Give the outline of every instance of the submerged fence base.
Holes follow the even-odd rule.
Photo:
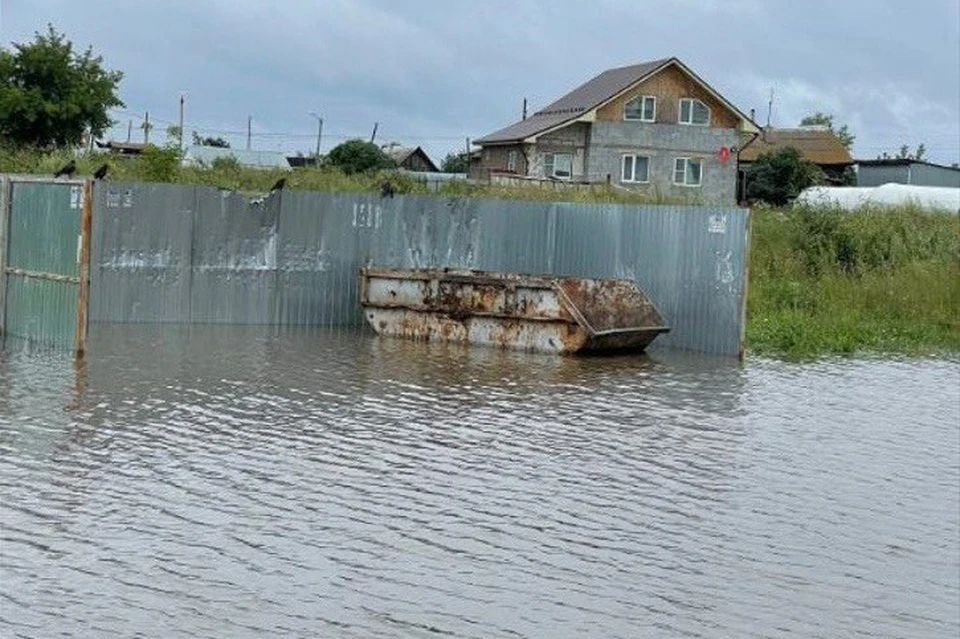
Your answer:
[[[731,207],[659,206],[554,203],[427,196],[378,197],[373,195],[284,191],[256,198],[203,186],[107,182],[97,182],[93,190],[89,321],[268,324],[292,326],[364,324],[358,297],[358,272],[361,267],[419,268],[446,267],[504,272],[634,280],[648,295],[672,330],[657,339],[657,345],[721,354],[741,353],[749,211]]]

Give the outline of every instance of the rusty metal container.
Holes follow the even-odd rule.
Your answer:
[[[658,335],[669,330],[655,307],[635,283],[623,280],[544,276],[450,269],[396,269],[368,267],[361,269],[359,299],[366,318],[377,333],[381,335],[450,342],[465,342],[524,350],[563,353],[615,350],[642,350]]]

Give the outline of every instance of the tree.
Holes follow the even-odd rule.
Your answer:
[[[19,146],[62,147],[80,144],[87,130],[95,137],[101,136],[113,124],[108,114],[109,109],[124,105],[117,93],[123,73],[104,68],[102,56],[95,56],[90,48],[81,54],[74,51],[72,43],[54,29],[51,24],[46,34],[37,33],[33,43],[13,45],[12,51],[0,48],[0,141]]]
[[[166,128],[166,133],[168,140],[171,144],[174,143],[179,143],[181,138],[181,127],[177,125],[171,125]]]
[[[441,171],[448,173],[467,173],[469,170],[469,155],[464,151],[456,154],[452,152],[448,153],[444,158],[441,164]]]
[[[201,137],[196,131],[192,131],[193,144],[197,146],[202,146],[222,148],[230,148],[230,144],[224,139],[220,137]]]
[[[358,139],[353,139],[342,143],[331,150],[326,158],[330,164],[339,168],[346,174],[350,174],[389,168],[395,168],[396,164],[375,144]]]
[[[825,114],[817,111],[815,114],[804,117],[800,122],[800,126],[810,126],[814,125],[825,126],[838,138],[848,151],[851,149],[856,136],[851,133],[847,125],[843,125],[837,129],[834,128],[834,116]]]
[[[877,156],[877,159],[900,159],[923,160],[926,152],[925,143],[920,143],[912,153],[908,144],[903,144],[895,155],[885,152]]]
[[[803,189],[823,181],[822,171],[811,163],[804,161],[799,151],[792,147],[786,147],[760,155],[746,171],[746,189],[748,200],[760,200],[776,206],[783,206],[795,198]]]

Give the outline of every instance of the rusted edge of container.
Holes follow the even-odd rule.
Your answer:
[[[603,278],[558,277],[444,268],[403,269],[376,267],[362,267],[359,272],[359,302],[365,308],[383,310],[400,310],[418,314],[448,316],[455,321],[462,321],[471,317],[502,320],[506,322],[523,322],[575,326],[582,336],[581,345],[568,353],[611,350],[642,350],[659,335],[670,330],[644,291],[634,281]],[[547,289],[554,293],[567,317],[519,317],[511,313],[492,311],[471,311],[467,317],[454,317],[447,310],[423,303],[391,302],[369,299],[368,282],[378,278],[425,282],[438,281],[459,284],[484,285],[499,284],[506,288],[516,286]],[[652,309],[656,324],[618,326],[600,329],[593,325],[563,287],[571,281],[615,282],[628,286],[637,292],[641,301]]]

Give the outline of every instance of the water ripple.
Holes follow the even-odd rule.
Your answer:
[[[272,332],[249,327],[111,327],[95,330],[87,363],[77,366],[61,354],[7,348],[0,359],[0,635],[25,637],[78,636],[597,637],[795,637],[799,636],[938,637],[960,635],[960,368],[954,359],[832,360],[803,366],[761,360],[746,364],[666,352],[644,357],[570,359],[391,341],[349,332]]]

